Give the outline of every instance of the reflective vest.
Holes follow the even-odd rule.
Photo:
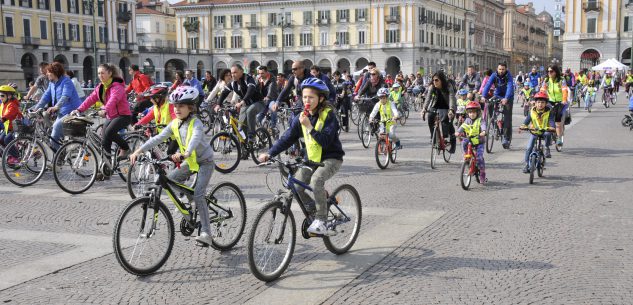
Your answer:
[[[578,80],[582,85],[586,85],[587,83],[587,76],[585,75],[580,75],[578,76]]]
[[[184,144],[181,138],[178,126],[179,126],[182,121],[178,119],[174,119],[171,124],[171,128],[172,132],[175,137],[180,149],[180,153],[184,154],[191,138],[193,134],[195,118],[192,118],[189,123],[186,138]],[[194,150],[191,155],[187,159],[186,157],[185,161],[188,165],[191,172],[196,172],[199,170],[199,166],[197,162],[196,152]]]
[[[461,126],[470,140],[473,145],[478,145],[480,142],[479,137],[481,126],[481,118],[477,118],[472,124],[468,124],[464,123]]]
[[[386,121],[385,124],[386,132],[389,132],[390,128],[393,124],[395,122],[391,121],[392,117],[392,113],[391,104],[392,103],[388,102],[384,104],[380,103],[382,104],[379,106],[379,112],[381,116],[381,120]]]
[[[4,126],[4,131],[6,135],[9,131],[9,127],[12,125],[10,125],[11,121],[7,119],[3,124]],[[9,102],[8,98],[6,103],[1,103],[0,106],[0,113],[3,117],[5,115],[4,110],[5,112],[5,104]],[[7,108],[8,110],[8,107]]]
[[[398,105],[400,104],[402,96],[401,95],[401,91],[399,90],[392,90],[390,93],[390,100],[394,102]]]
[[[531,119],[531,123],[533,127],[533,128],[537,129],[536,134],[542,134],[542,129],[546,129],[548,127],[549,121],[550,110],[546,108],[542,113],[537,112],[536,107],[533,107],[530,114]]]
[[[303,136],[305,141],[306,149],[308,157],[308,160],[315,162],[321,162],[322,156],[322,146],[315,140],[312,137],[303,124],[302,127]],[[319,131],[323,128],[324,123],[331,109],[328,107],[324,109],[324,110],[320,112],[318,119],[314,127],[314,130]]]
[[[607,86],[611,85],[612,79],[613,78],[605,78],[605,83]]]
[[[532,93],[532,88],[528,88],[530,89],[525,90],[527,89],[522,89],[522,91],[527,101],[528,100],[530,99],[531,91]]]
[[[549,100],[554,103],[562,102],[563,98],[563,94],[560,82],[555,82],[550,78],[548,82],[547,92],[549,97]]]
[[[629,83],[633,83],[633,75],[631,75],[627,74],[626,78],[626,82]]]

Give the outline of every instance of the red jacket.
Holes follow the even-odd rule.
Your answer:
[[[141,119],[134,125],[145,125],[149,123],[155,118],[154,115],[154,106],[150,107],[151,110]],[[174,108],[173,104],[169,104],[169,109],[172,120],[173,119],[177,118],[174,112]],[[165,104],[169,101],[165,100],[164,102]]]
[[[140,94],[144,92],[148,89],[149,89],[152,84],[153,86],[153,83],[150,78],[139,71],[137,71],[134,75],[132,80],[125,90],[126,94],[130,93],[133,89],[137,94]]]
[[[2,110],[1,117],[3,123],[8,120],[9,122],[8,130],[10,131],[13,129],[12,122],[14,120],[22,117],[22,115],[20,111],[20,105],[18,100],[16,99],[12,99],[8,101],[7,101]]]

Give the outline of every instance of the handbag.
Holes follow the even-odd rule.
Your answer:
[[[568,108],[566,112],[565,121],[564,120],[564,125],[568,125],[572,122],[571,109],[572,108]]]

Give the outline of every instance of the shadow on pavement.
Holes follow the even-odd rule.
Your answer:
[[[584,148],[572,148],[566,149],[562,152],[566,155],[578,156],[587,157],[599,157],[601,158],[608,157],[633,156],[633,152],[630,149],[626,150],[620,150],[601,148],[589,147]]]

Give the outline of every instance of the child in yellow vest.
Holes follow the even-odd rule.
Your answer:
[[[485,120],[482,120],[481,115],[481,108],[479,102],[473,101],[467,104],[466,109],[468,117],[464,121],[455,134],[456,136],[465,135],[462,145],[462,147],[465,154],[467,150],[468,143],[472,143],[473,149],[476,153],[477,161],[477,165],[479,169],[479,182],[484,185],[487,181],[485,167],[484,153],[485,143],[486,125]]]
[[[384,121],[384,125],[385,131],[389,132],[389,138],[396,143],[396,149],[401,149],[402,147],[399,139],[396,134],[396,127],[395,120],[399,118],[399,113],[396,105],[393,101],[389,101],[387,97],[388,89],[384,88],[380,88],[377,93],[377,97],[379,98],[379,102],[375,104],[375,106],[370,114],[369,119],[371,122],[379,112],[381,121]]]
[[[546,92],[540,92],[534,95],[535,105],[530,111],[530,115],[526,117],[523,123],[520,127],[520,129],[527,129],[529,124],[535,129],[540,130],[544,129],[548,131],[538,131],[537,133],[543,132],[545,137],[545,158],[551,158],[550,148],[551,142],[551,131],[553,131],[555,126],[554,122],[555,120],[554,115],[551,111],[551,108],[547,105],[549,98]],[[529,157],[536,142],[538,136],[531,134],[528,142],[524,160],[526,164],[523,170],[523,173],[529,173]]]
[[[169,178],[179,182],[184,182],[190,175],[198,173],[194,191],[193,199],[199,212],[201,227],[201,233],[195,240],[206,245],[211,245],[209,212],[205,197],[206,189],[214,169],[213,153],[208,140],[205,136],[203,124],[195,117],[194,112],[199,93],[197,89],[189,86],[182,86],[175,89],[170,96],[170,103],[174,104],[175,119],[157,135],[151,138],[129,157],[131,162],[134,163],[139,154],[149,150],[174,135],[180,150],[171,156],[172,160],[176,163],[182,162],[180,168],[169,174]]]

